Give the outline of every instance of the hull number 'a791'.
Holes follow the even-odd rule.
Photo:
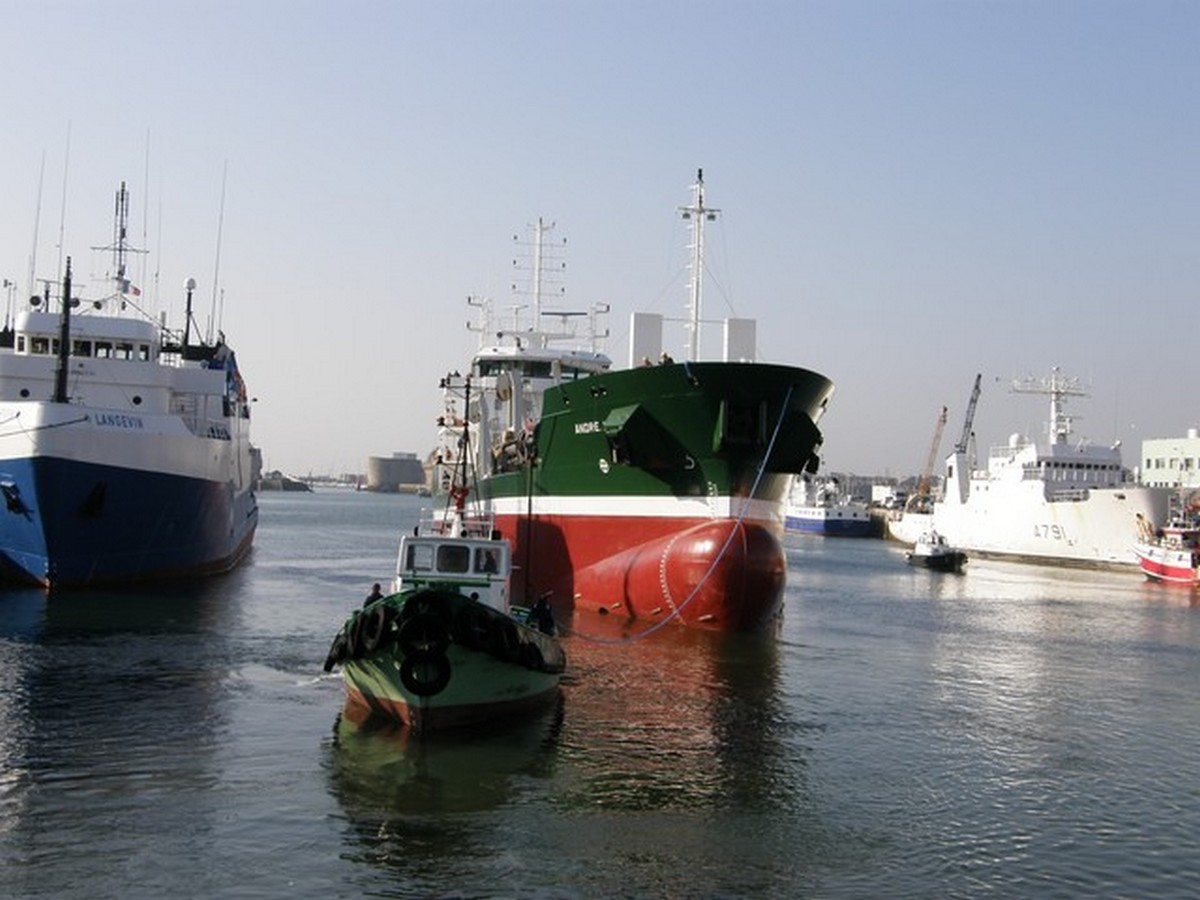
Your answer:
[[[1034,537],[1039,539],[1060,540],[1066,540],[1066,534],[1064,529],[1060,526],[1056,524],[1034,524]]]

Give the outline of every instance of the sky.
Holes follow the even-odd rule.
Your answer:
[[[1049,402],[1009,390],[1014,377],[1047,376],[1054,365],[1081,380],[1091,397],[1071,403],[1079,437],[1123,444],[1130,465],[1143,438],[1177,436],[1200,424],[1189,356],[1200,316],[1200,5],[1188,2],[890,0],[675,2],[659,0],[387,0],[1,0],[6,77],[0,83],[6,138],[0,145],[0,271],[20,305],[35,279],[60,277],[62,256],[71,256],[76,284],[105,272],[116,188],[129,184],[131,242],[146,251],[130,264],[148,310],[181,327],[185,278],[195,276],[198,319],[233,345],[255,405],[252,430],[267,468],[303,476],[365,471],[367,457],[432,449],[442,373],[465,368],[476,343],[467,296],[490,297],[500,310],[513,303],[515,249],[539,217],[556,226],[564,307],[610,303],[608,354],[625,365],[631,312],[685,315],[688,238],[678,214],[700,167],[718,219],[709,229],[704,318],[756,318],[760,360],[818,370],[837,385],[823,425],[825,466],[861,475],[909,475],[924,467],[941,406],[950,408],[942,452],[957,440],[975,373],[984,376],[974,426],[980,449],[1044,427]]]

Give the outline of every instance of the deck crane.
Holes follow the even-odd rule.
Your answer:
[[[948,410],[946,406],[942,406],[938,418],[925,467],[922,472],[916,488],[905,506],[905,512],[928,512],[931,505],[930,489],[933,470],[945,427],[947,422]]]
[[[972,391],[967,407],[962,431],[959,440],[955,445],[955,453],[966,453],[971,434],[975,412],[981,389],[981,373],[977,373]]]

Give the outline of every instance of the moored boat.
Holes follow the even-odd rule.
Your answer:
[[[693,228],[688,359],[676,363],[662,347],[662,316],[634,314],[629,368],[617,370],[597,346],[595,326],[584,336],[544,331],[541,316],[556,316],[566,324],[572,314],[541,309],[540,290],[533,290],[533,326],[494,327],[487,304],[481,304],[480,333],[496,339],[479,347],[467,375],[451,374],[444,379],[443,433],[433,483],[444,488],[461,452],[457,423],[465,422],[472,435],[471,484],[477,484],[518,562],[513,588],[529,596],[550,595],[553,606],[567,614],[586,610],[649,626],[668,620],[686,626],[720,630],[755,629],[773,621],[780,613],[787,564],[782,546],[783,506],[792,475],[815,469],[820,420],[834,388],[825,376],[800,368],[754,362],[754,322],[733,319],[725,322],[723,359],[706,362],[699,351],[704,224],[718,212],[706,205],[701,176],[683,213]],[[535,235],[535,260],[542,258],[542,223]],[[607,306],[588,313],[593,327]]]
[[[516,608],[510,605],[511,552],[486,514],[466,515],[461,504],[465,494],[456,493],[457,508],[447,517],[401,539],[393,592],[352,613],[335,636],[324,666],[326,672],[340,664],[347,697],[348,715],[353,719],[376,717],[406,725],[415,733],[441,731],[510,719],[545,707],[556,698],[567,659],[556,638],[548,607]]]
[[[0,517],[0,569],[7,580],[56,587],[79,587],[221,572],[236,566],[251,546],[259,515],[253,487],[258,456],[249,443],[250,407],[234,353],[221,336],[218,340],[193,340],[191,304],[195,281],[187,282],[187,321],[182,331],[168,331],[139,307],[140,292],[126,276],[128,197],[123,183],[117,196],[117,238],[113,247],[113,290],[101,299],[84,303],[73,292],[69,257],[59,298],[51,297],[51,286],[30,301],[0,337]]]
[[[818,482],[808,476],[800,476],[795,479],[785,507],[785,526],[788,531],[843,537],[870,537],[874,528],[868,505],[847,495],[836,478],[829,478]]]
[[[1134,548],[1141,569],[1148,579],[1159,582],[1189,586],[1200,585],[1200,524],[1193,515],[1189,517],[1178,516],[1157,530],[1149,521],[1139,519],[1139,536]]]
[[[1134,549],[1139,518],[1156,523],[1166,519],[1170,489],[1140,485],[1122,463],[1119,442],[1106,446],[1072,438],[1072,423],[1064,408],[1067,398],[1086,395],[1079,383],[1054,368],[1047,379],[1014,381],[1013,391],[1046,395],[1050,398],[1049,441],[1043,445],[1015,433],[1006,445],[991,449],[986,469],[974,470],[964,440],[947,459],[943,496],[934,502],[931,514],[919,514],[908,524],[908,515],[889,525],[892,535],[911,541],[915,527],[932,527],[954,545],[971,554],[1040,563],[1098,568],[1126,569],[1139,565]]]
[[[919,536],[911,549],[906,552],[906,560],[912,565],[944,572],[961,572],[967,560],[967,553],[950,545],[943,535],[931,530]]]

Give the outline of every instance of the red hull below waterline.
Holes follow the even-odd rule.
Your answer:
[[[720,631],[746,631],[766,627],[780,615],[786,576],[786,557],[776,530],[761,523],[731,519],[685,520],[676,518],[537,515],[532,520],[517,516],[498,516],[497,525],[514,546],[515,596],[538,597],[550,592],[550,603],[563,613],[592,612],[655,624],[666,619],[683,626]]]
[[[1143,573],[1151,580],[1164,583],[1195,587],[1198,583],[1198,574],[1196,569],[1188,566],[1167,564],[1141,556],[1140,563]]]

